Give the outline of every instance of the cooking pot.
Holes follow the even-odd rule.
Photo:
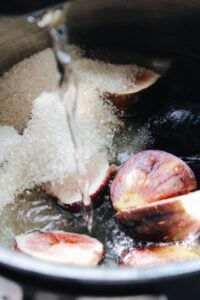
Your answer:
[[[75,42],[85,47],[87,53],[96,57],[115,62],[131,63],[135,62],[163,72],[169,67],[169,63],[178,56],[191,55],[196,57],[200,56],[200,43],[198,37],[198,28],[200,28],[200,1],[153,1],[99,1],[84,0],[73,2],[68,15],[70,39]],[[82,295],[97,296],[116,296],[120,297],[128,295],[165,295],[170,299],[200,299],[199,283],[200,277],[200,260],[181,263],[176,263],[157,267],[136,269],[130,268],[103,267],[89,268],[69,267],[43,262],[0,246],[0,274],[17,282],[33,295],[36,291],[41,290],[51,291],[58,294],[78,296]],[[25,17],[11,19],[2,18],[0,28],[1,35],[0,44],[0,70],[1,74],[14,64],[26,57],[49,46],[50,42],[47,32],[39,29],[33,24],[28,24]]]

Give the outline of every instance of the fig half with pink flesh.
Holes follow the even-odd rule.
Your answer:
[[[78,234],[61,231],[55,231],[53,232],[38,232],[26,234],[19,235],[15,237],[16,249],[28,255],[44,260],[55,263],[62,264],[80,266],[95,266],[101,261],[103,254],[103,246],[98,240],[85,235]]]
[[[141,91],[146,89],[155,83],[160,77],[160,75],[150,70],[142,69],[141,69],[136,76],[135,80],[134,80],[126,86],[125,85],[124,89],[118,92],[112,93],[114,92],[105,91],[103,95],[103,98],[108,100],[112,102],[112,103],[118,110],[123,111],[127,111],[134,103],[134,99],[137,94]]]
[[[46,192],[48,194],[56,199],[59,205],[71,211],[76,212],[80,211],[82,207],[82,196],[78,184],[77,176],[78,175],[74,174],[70,176],[66,176],[65,180],[61,183],[47,183],[43,185],[43,188]],[[94,164],[90,164],[87,168],[87,172],[86,176],[88,176],[89,188],[88,192],[90,197],[93,201],[93,205],[95,205],[97,201],[98,203],[99,197],[106,187],[111,177],[114,173],[117,168],[113,165],[109,166],[108,160],[100,158],[100,159],[95,160]]]
[[[159,241],[166,242],[181,241],[187,239],[190,235],[194,235],[200,232],[200,191],[196,191],[194,192],[179,196],[144,205],[136,208],[127,209],[116,214],[116,218],[124,225],[128,226],[129,232],[133,236],[138,239],[146,241]]]
[[[128,267],[138,268],[143,267],[150,267],[168,263],[178,262],[196,259],[200,258],[199,257],[199,251],[195,251],[195,249],[188,249],[180,245],[168,245],[164,246],[154,246],[143,248],[134,248],[132,249],[127,253],[121,257],[120,261],[120,265],[122,265]]]
[[[120,169],[113,181],[111,187],[111,200],[115,210],[119,211],[144,205],[156,201],[188,193],[197,187],[197,183],[193,172],[186,163],[185,163],[180,159],[169,153],[163,151],[151,150],[147,150],[138,153],[129,158]]]

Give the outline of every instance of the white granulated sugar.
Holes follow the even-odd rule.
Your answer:
[[[24,160],[29,167],[26,177],[26,181],[30,176],[30,181],[33,180],[37,184],[47,181],[59,180],[63,178],[64,174],[74,168],[74,163],[72,159],[72,145],[63,107],[56,93],[44,93],[39,96],[34,103],[32,113],[32,119],[29,121],[27,129],[25,129],[22,139],[25,151],[22,151],[24,156]]]
[[[32,118],[29,123],[22,136],[18,135],[17,142],[15,141],[16,136],[14,134],[10,143],[10,153],[4,153],[5,162],[0,169],[0,193],[1,209],[8,203],[14,200],[14,197],[25,189],[33,188],[34,186],[43,182],[62,179],[66,173],[66,170],[70,170],[72,167],[73,161],[71,157],[72,149],[72,144],[66,132],[67,126],[64,112],[62,104],[60,103],[57,95],[44,93],[34,102],[32,113]],[[70,155],[70,159],[65,159],[69,157],[68,154]]]
[[[8,157],[13,150],[16,143],[17,144],[19,141],[19,137],[20,137],[15,129],[11,126],[0,126],[0,165],[5,162],[6,158],[7,157]]]
[[[43,91],[53,91],[56,87],[56,64],[52,51],[48,49],[21,62],[13,68],[0,79],[0,123],[4,125],[13,125],[18,129],[24,129],[23,135],[18,134],[12,126],[0,126],[0,141],[1,145],[0,154],[0,212],[7,203],[12,202],[18,194],[37,185],[49,182],[53,183],[62,181],[67,178],[71,179],[76,177],[76,172],[73,153],[73,148],[63,106],[61,103],[57,92],[47,93]],[[72,54],[72,68],[78,80],[77,108],[80,124],[79,134],[84,142],[88,162],[91,158],[91,166],[95,161],[95,155],[106,155],[111,148],[115,133],[122,124],[121,120],[116,116],[116,112],[113,106],[103,100],[101,96],[104,91],[114,92],[121,91],[134,82],[135,76],[142,70],[134,66],[119,66],[81,57],[81,50],[71,45],[70,50]]]
[[[80,82],[84,82],[90,84],[94,88],[95,88],[101,92],[121,93],[126,92],[129,88],[133,86],[137,76],[142,73],[143,73],[144,69],[135,65],[116,65],[100,61],[82,57],[80,57],[77,55],[75,60],[72,61],[72,68],[77,77]],[[75,53],[75,47],[72,48],[73,53]]]
[[[8,127],[10,131],[11,139],[5,138],[5,134],[1,134],[2,128],[6,129],[2,126],[0,130],[0,138],[3,137],[3,141],[9,141],[10,156],[8,156],[6,151],[1,154],[6,164],[2,164],[0,171],[0,211],[8,203],[12,202],[16,196],[24,190],[29,189],[46,182],[62,182],[66,176],[69,177],[69,182],[73,183],[72,178],[76,177],[76,171],[73,156],[73,148],[65,116],[64,110],[57,93],[42,93],[34,102],[32,112],[32,118],[29,120],[28,125],[21,137],[12,127]],[[111,126],[111,119],[112,112],[109,106],[104,106],[103,102],[93,101],[98,105],[89,106],[91,99],[90,97],[82,98],[84,105],[79,104],[79,110],[83,112],[80,118],[82,129],[82,133],[86,139],[86,151],[94,163],[94,153],[98,154],[98,150],[105,151],[114,134],[110,132],[110,127],[105,125],[107,121],[101,123],[95,122],[99,117],[103,118],[103,112],[109,116],[108,121]],[[118,120],[113,113],[113,122]],[[88,130],[92,133],[90,137]],[[114,122],[112,125],[114,128]]]
[[[113,138],[115,134],[122,122],[118,118],[115,114],[115,109],[110,105],[103,101],[99,95],[99,92],[94,89],[91,89],[91,86],[86,83],[79,83],[77,102],[78,104],[77,108],[79,119],[80,127],[83,131],[82,136],[84,138],[83,142],[91,146],[87,148],[87,155],[92,155],[99,151],[105,151],[110,149],[112,145]]]
[[[7,125],[12,125],[19,130],[23,129],[26,125],[28,117],[32,107],[32,102],[39,96],[41,92],[45,91],[49,92],[54,91],[57,87],[57,82],[56,78],[57,74],[57,70],[55,58],[52,49],[46,49],[20,62],[13,67],[0,78],[0,124]]]
[[[67,46],[67,51],[70,55],[73,61],[74,60],[78,59],[82,58],[82,57],[84,53],[84,51],[79,47],[73,44],[71,44]]]

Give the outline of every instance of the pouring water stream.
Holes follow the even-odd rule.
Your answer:
[[[87,174],[87,170],[85,161],[86,155],[86,148],[85,141],[80,133],[81,131],[78,113],[77,110],[77,93],[78,83],[72,70],[70,67],[71,57],[67,51],[68,39],[68,33],[66,24],[67,10],[70,5],[70,3],[60,8],[52,9],[35,18],[29,16],[28,20],[36,22],[39,27],[43,28],[47,27],[51,37],[54,51],[56,57],[59,70],[59,90],[60,98],[65,109],[66,117],[69,129],[74,151],[73,155],[75,164],[78,187],[81,195],[82,207],[82,212],[83,218],[86,223],[88,231],[91,232],[93,220],[93,209],[91,199],[89,195],[89,191],[90,183]]]

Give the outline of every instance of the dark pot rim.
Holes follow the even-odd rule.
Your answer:
[[[65,286],[65,288],[69,289],[69,283],[73,285],[73,289],[81,285],[86,287],[94,285],[116,287],[118,288],[126,286],[138,286],[145,283],[149,283],[157,281],[173,280],[178,278],[191,276],[193,274],[200,274],[200,259],[187,262],[168,264],[162,266],[136,269],[130,268],[102,267],[88,268],[72,267],[50,263],[30,257],[6,248],[0,247],[0,271],[1,275],[5,275],[19,281],[22,275],[25,282],[31,280],[32,284],[38,284],[38,279],[43,282],[48,280],[48,284],[58,284],[61,286]],[[19,274],[19,278],[15,275]],[[36,279],[35,283],[33,279]]]

